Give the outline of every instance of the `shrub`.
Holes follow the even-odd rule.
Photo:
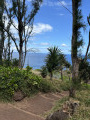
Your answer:
[[[10,67],[8,66],[14,67],[18,67],[19,63],[19,60],[16,58],[13,59],[9,61],[8,59],[4,60],[3,61],[3,66],[6,67]]]
[[[42,77],[36,75],[31,72],[31,68],[29,67],[25,68],[27,69],[25,70],[22,69],[22,70],[17,67],[11,68],[13,67],[4,67],[0,66],[0,99],[7,100],[12,100],[13,96],[15,92],[20,91],[23,93],[24,93],[24,95],[29,97],[30,96],[33,94],[34,94],[40,91],[43,92],[49,92],[54,91],[54,87],[53,87],[52,83],[44,79],[42,79]]]
[[[43,66],[41,70],[41,75],[44,79],[47,75],[47,70],[46,66]]]
[[[9,100],[10,99],[12,98],[15,91],[21,90],[25,95],[29,96],[30,94],[35,92],[39,90],[41,80],[42,80],[41,78],[37,76],[30,72],[30,74],[28,71],[28,75],[26,70],[19,70],[21,69],[14,67],[16,68],[7,67],[9,68],[1,67],[0,68],[0,98]]]
[[[12,63],[11,63],[13,67],[18,67],[19,63],[19,60],[15,58],[13,60],[12,58]]]
[[[61,85],[59,86],[61,90],[68,91],[72,83],[71,81],[63,81],[59,84]]]
[[[28,66],[26,67],[27,75],[32,69],[32,67]]]
[[[7,59],[5,60],[4,61],[3,59],[2,64],[4,67],[8,67],[8,66],[12,65],[12,62]]]
[[[45,93],[55,91],[55,89],[51,82],[48,81],[44,79],[44,80],[41,81],[40,86],[40,91]]]

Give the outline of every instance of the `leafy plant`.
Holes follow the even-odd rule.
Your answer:
[[[27,75],[32,69],[32,67],[28,66],[26,67]]]
[[[48,73],[46,66],[43,66],[41,70],[41,75],[44,79],[47,75],[47,71]]]
[[[59,47],[50,47],[52,48],[48,48],[49,54],[47,56],[45,62],[46,60],[46,66],[48,70],[48,71],[50,74],[51,79],[52,81],[53,73],[54,69],[55,70],[58,65],[59,61],[58,60],[59,52],[61,51],[57,48]]]
[[[15,91],[21,90],[24,94],[28,96],[32,93],[34,93],[34,92],[39,90],[41,80],[43,80],[38,76],[37,76],[34,74],[30,72],[30,74],[27,74],[27,70],[20,70],[20,69],[16,67],[15,68],[7,67],[9,68],[1,67],[0,68],[0,98],[6,98],[4,99],[12,98],[13,95]]]

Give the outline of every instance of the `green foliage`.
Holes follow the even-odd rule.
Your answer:
[[[52,48],[48,48],[49,54],[47,56],[45,62],[46,60],[46,66],[49,72],[51,72],[56,69],[57,65],[58,67],[58,61],[59,63],[58,58],[60,50],[59,51],[58,47],[50,47]]]
[[[71,65],[70,64],[66,59],[64,54],[60,52],[59,55],[59,60],[58,58],[59,63],[57,69],[63,70],[63,68],[70,68]]]
[[[55,90],[55,89],[53,85],[50,81],[48,81],[45,79],[41,81],[40,86],[40,91],[45,93],[50,92],[56,91]]]
[[[42,66],[41,73],[41,75],[44,79],[47,75],[47,71],[48,73],[46,66]]]
[[[85,59],[82,59],[80,64],[79,67],[79,75],[80,79],[87,83],[90,78],[90,66],[89,62],[84,60]]]
[[[83,44],[83,39],[81,34],[81,30],[80,32],[81,28],[85,28],[85,23],[84,25],[83,19],[82,12],[80,8],[81,4],[81,0],[75,0],[71,1],[73,2],[73,21],[74,19],[73,28],[73,35],[72,42],[73,40],[72,44],[73,42],[72,47],[73,56],[76,57],[77,57],[77,54],[79,50],[80,46],[84,45]]]
[[[90,95],[90,89],[86,89],[88,88],[84,89],[85,90],[82,89],[81,91],[77,91],[76,95],[76,99],[80,101],[80,105],[76,112],[70,120],[89,120],[90,118],[90,98],[89,93]]]
[[[69,90],[72,83],[72,81],[67,81],[69,80],[61,82],[59,86],[61,90],[68,91]]]
[[[68,97],[64,97],[55,103],[54,107],[48,112],[45,113],[46,116],[53,113],[54,112],[58,110],[62,109],[62,107],[65,103],[65,102],[70,100],[70,99],[74,101],[79,101],[79,106],[77,107],[73,116],[68,119],[71,120],[89,120],[90,118],[90,94],[89,96],[90,92],[90,89],[87,88],[85,84],[82,84],[82,86],[81,90],[77,91],[76,94],[76,98],[74,98],[72,99],[67,96]],[[83,89],[84,87],[84,91]]]
[[[33,93],[37,92],[39,90],[41,81],[42,79],[39,77],[30,72],[29,74],[28,72],[28,75],[26,70],[20,70],[19,68],[15,68],[7,67],[9,68],[1,67],[0,68],[0,98],[4,99],[3,98],[8,100],[11,99],[15,91],[20,90],[27,96],[29,96]]]
[[[11,61],[6,60],[8,59],[4,60],[3,58],[2,63],[2,64],[4,67],[8,67],[9,64],[11,67],[12,62],[11,64]]]
[[[12,58],[11,65],[14,67],[18,67],[19,65],[19,60],[15,58],[13,60]]]
[[[28,66],[26,67],[27,75],[32,69],[32,67]]]
[[[25,70],[21,69],[20,69],[17,67],[4,67],[0,66],[0,99],[7,100],[11,100],[13,97],[15,91],[19,91],[19,90],[23,92],[25,96],[29,96],[28,97],[40,91],[43,92],[48,92],[55,91],[56,88],[55,87],[52,83],[52,82],[45,79],[42,79],[42,77],[36,75],[31,72],[31,67],[28,66]]]
[[[62,71],[64,68],[70,68],[71,65],[70,64],[66,59],[64,54],[63,54],[59,48],[54,46],[55,47],[48,48],[49,54],[47,56],[45,62],[46,60],[46,65],[47,69],[50,74],[52,80],[53,72],[56,70]],[[62,77],[63,77],[63,76],[62,75]]]
[[[6,67],[10,67],[8,66],[13,67],[18,67],[19,63],[19,60],[15,58],[13,60],[12,58],[12,62],[10,59],[10,61],[7,59],[2,61],[3,66]]]

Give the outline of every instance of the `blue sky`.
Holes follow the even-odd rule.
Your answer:
[[[34,31],[34,36],[31,37],[28,43],[28,49],[31,48],[37,49],[37,52],[45,53],[49,52],[47,50],[48,47],[57,46],[61,49],[64,54],[70,54],[71,47],[72,29],[72,15],[64,8],[61,5],[58,1],[59,0],[43,0],[43,4],[42,4],[40,9],[35,17],[34,22],[34,28],[33,33]],[[90,0],[82,0],[82,6],[81,6],[83,17],[86,24],[87,22],[87,16],[89,15],[90,11]],[[89,28],[87,25],[86,31],[82,32],[83,34],[84,42],[85,44],[83,48],[83,54],[85,53],[88,41],[88,38]],[[60,0],[64,6],[66,6],[71,12],[72,10],[72,0]],[[32,0],[27,0],[27,2],[30,2]]]

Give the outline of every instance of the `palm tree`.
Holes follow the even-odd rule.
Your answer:
[[[49,48],[48,47],[49,54],[47,56],[45,62],[46,60],[46,65],[47,69],[50,74],[50,79],[52,80],[53,75],[53,71],[56,69],[59,63],[58,59],[59,61],[58,57],[59,58],[60,49],[59,51],[58,47],[54,47],[56,46]]]
[[[61,51],[59,54],[59,61],[58,59],[59,63],[58,66],[58,70],[60,70],[61,76],[61,80],[63,80],[63,69],[65,68],[69,68],[70,67],[70,63],[66,60],[65,56]]]

